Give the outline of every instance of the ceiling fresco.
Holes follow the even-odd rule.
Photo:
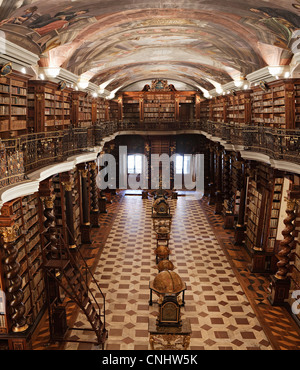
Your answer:
[[[125,0],[121,1],[99,0],[0,0],[0,30],[4,32],[7,39],[41,56],[40,66],[49,66],[62,67],[99,85],[112,81],[106,86],[110,91],[128,86],[141,81],[159,77],[172,79],[199,88],[210,89],[255,71],[268,65],[288,65],[293,57],[292,47],[296,32],[300,27],[300,0],[283,0],[279,2],[258,0],[173,0],[163,1]]]

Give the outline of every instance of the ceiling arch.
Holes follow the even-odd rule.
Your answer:
[[[300,0],[281,0],[280,5],[261,0],[251,0],[246,2],[241,0],[171,0],[165,1],[155,0],[150,3],[143,0],[126,0],[122,1],[100,0],[50,0],[3,0],[0,4],[0,28],[9,40],[41,55],[41,65],[60,66],[99,85],[112,81],[106,86],[109,90],[127,86],[138,80],[146,80],[153,77],[169,78],[182,81],[196,88],[200,86],[206,89],[229,82],[238,77],[243,76],[269,65],[281,65],[288,64],[293,56],[292,47],[294,33],[300,26],[299,8]]]

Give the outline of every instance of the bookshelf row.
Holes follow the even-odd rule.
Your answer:
[[[28,325],[32,325],[38,316],[44,306],[46,298],[45,291],[45,286],[42,267],[42,252],[40,226],[38,196],[39,195],[35,194],[25,197],[18,198],[11,202],[7,203],[2,207],[1,214],[7,216],[15,218],[15,225],[17,225],[17,231],[15,245],[17,256],[15,261],[20,267],[18,274],[21,280],[20,289],[22,290],[24,297],[22,301],[25,309],[24,315]],[[0,314],[0,333],[8,333],[9,329],[8,323],[5,314],[5,310],[2,310],[2,314]],[[3,272],[3,265],[1,269]]]
[[[0,136],[4,139],[23,134],[34,132],[50,131],[68,128],[71,124],[75,127],[86,127],[92,125],[95,121],[103,122],[109,119],[108,103],[102,98],[94,98],[83,92],[75,91],[69,88],[61,90],[58,84],[47,81],[39,81],[29,80],[24,76],[16,72],[8,76],[0,78]]]
[[[18,284],[20,304],[24,309],[23,316],[30,330],[36,326],[46,309],[46,289],[43,262],[50,257],[45,249],[45,241],[43,235],[45,218],[43,210],[43,187],[41,191],[25,197],[18,198],[4,204],[1,209],[0,221],[1,225],[7,224],[14,225],[15,230],[14,241],[11,247],[14,251],[9,258],[1,258],[0,263],[0,342],[12,339],[15,320],[12,316],[13,310],[9,308],[11,299],[7,301],[7,290],[11,284]],[[68,229],[71,218],[73,223],[69,230],[73,231],[74,244],[80,248],[82,243],[83,209],[86,205],[81,204],[82,194],[80,169],[77,165],[72,171],[53,176],[47,180],[55,196],[54,201],[55,228],[67,245],[71,248]],[[17,277],[10,281],[10,276],[6,276],[6,271],[10,271],[18,266]],[[91,194],[91,183],[88,175],[87,184],[87,194]],[[25,330],[24,338],[30,340],[29,331]],[[68,193],[70,189],[69,184],[71,184],[71,199]],[[87,211],[91,208],[88,200]],[[70,208],[73,212],[70,218]]]
[[[249,178],[248,188],[247,213],[246,217],[247,223],[246,237],[245,244],[250,251],[256,248],[259,240],[264,239],[263,242],[262,249],[271,254],[275,251],[278,228],[281,206],[283,187],[283,178],[274,178],[272,189],[270,193],[263,193],[259,191],[255,180]],[[266,234],[262,233],[261,230],[267,218],[268,225],[262,229],[266,229]],[[264,210],[262,207],[262,201],[265,197],[265,201]],[[260,229],[261,235],[257,235]],[[266,212],[268,212],[268,215],[266,219]],[[268,199],[267,194],[270,194]]]
[[[235,93],[224,96],[215,97],[209,100],[202,100],[200,103],[200,120],[209,120],[215,122],[222,122],[234,124],[248,124],[260,126],[264,126],[279,129],[300,129],[300,79],[290,79],[288,80],[280,80],[268,83],[264,90],[259,86],[253,87],[251,90],[237,91]]]
[[[20,135],[25,132],[27,128],[27,104],[28,82],[26,78],[9,76],[10,77],[0,77],[0,133],[11,131],[18,131]]]
[[[181,107],[191,109],[193,113],[192,119],[196,119],[195,98],[196,92],[178,92],[178,94],[174,94],[174,92],[164,92],[166,93],[152,92],[141,93],[135,92],[127,92],[122,94],[122,116],[125,121],[134,122],[142,121],[146,123],[165,122],[173,122],[184,116],[187,112],[181,115]]]

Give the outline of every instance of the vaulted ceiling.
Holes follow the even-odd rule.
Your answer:
[[[105,86],[110,91],[128,86],[137,82],[157,78],[164,78],[182,82],[197,89],[200,87],[209,90],[269,65],[288,65],[293,57],[292,46],[300,24],[300,0],[281,0],[277,3],[263,0],[154,0],[150,2],[145,0],[0,0],[0,29],[8,40],[17,44],[41,56],[40,65],[62,67],[99,85]]]

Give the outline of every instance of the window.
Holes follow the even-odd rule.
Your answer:
[[[137,155],[129,155],[128,158],[128,173],[131,174],[141,174],[142,172],[142,157],[144,157],[140,154],[135,154]]]
[[[190,174],[191,172],[191,161],[192,157],[191,155],[187,155],[181,156],[182,155],[177,155],[176,158],[176,166],[175,164],[176,170],[176,174]]]

